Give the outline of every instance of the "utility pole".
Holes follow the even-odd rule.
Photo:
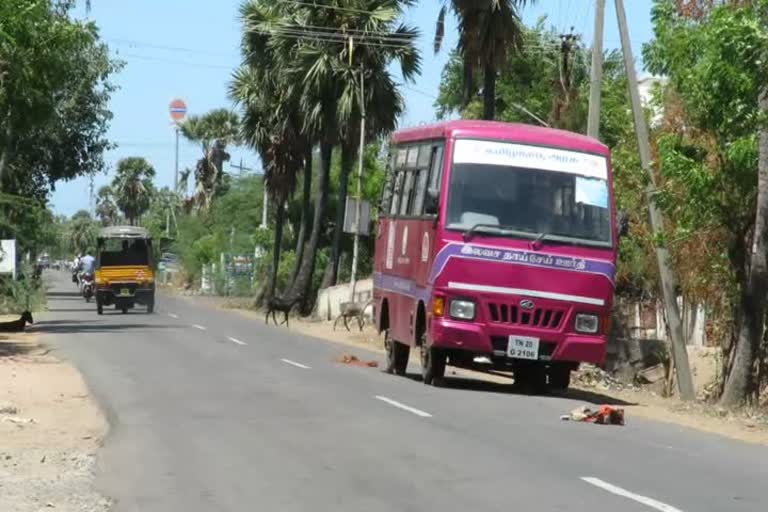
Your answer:
[[[353,225],[354,233],[353,254],[350,289],[350,302],[354,302],[357,280],[357,272],[359,253],[360,223],[362,204],[362,196],[361,187],[364,157],[365,130],[366,124],[366,117],[364,79],[364,70],[361,63],[360,74],[360,101],[361,115],[360,136],[359,157],[357,179],[357,197],[355,211],[355,217]]]
[[[561,34],[561,49],[560,84],[561,88],[557,96],[554,115],[554,126],[559,128],[563,110],[570,102],[570,96],[572,88],[572,84],[570,66],[570,59],[573,48],[580,37],[573,33],[573,26],[568,34]]]
[[[649,177],[649,183],[646,189],[646,193],[650,215],[650,221],[653,234],[657,236],[663,233],[663,218],[654,201],[655,181],[652,167],[648,132],[639,94],[633,56],[629,36],[623,0],[615,0],[617,16],[625,65],[629,86],[629,90],[639,150],[641,165]],[[666,247],[657,244],[656,253],[671,344],[673,360],[677,373],[677,379],[680,398],[687,401],[695,398],[688,358],[678,307],[676,290],[677,286],[675,275],[669,265],[669,255]]]
[[[596,9],[592,53],[591,59],[589,109],[587,135],[594,138],[599,138],[600,111],[601,99],[601,92],[603,69],[603,41],[605,0],[596,0]]]
[[[175,160],[174,183],[174,192],[178,194],[179,190],[178,191],[179,177],[179,127],[177,123],[175,126]]]

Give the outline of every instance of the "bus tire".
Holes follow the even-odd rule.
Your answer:
[[[447,357],[446,352],[433,346],[429,346],[421,345],[421,352],[422,374],[424,384],[427,385],[441,386],[443,382]]]
[[[388,330],[385,335],[385,340],[384,342],[386,354],[386,373],[405,376],[410,352],[410,347],[394,340],[389,335]]]

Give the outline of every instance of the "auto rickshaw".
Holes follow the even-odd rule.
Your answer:
[[[113,305],[124,313],[138,304],[146,306],[148,313],[153,313],[155,301],[155,281],[151,235],[144,228],[129,226],[114,226],[100,229],[97,240],[96,275],[96,294],[97,314],[103,314],[103,307]]]

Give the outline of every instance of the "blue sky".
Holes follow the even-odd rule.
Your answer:
[[[168,103],[178,96],[186,101],[190,114],[201,114],[213,108],[232,106],[226,94],[230,72],[238,65],[240,28],[238,18],[239,0],[133,0],[129,1],[93,0],[90,16],[98,25],[113,54],[125,61],[127,66],[113,79],[120,87],[110,102],[114,115],[108,135],[119,147],[107,154],[108,172],[94,177],[94,188],[111,181],[113,167],[119,159],[129,156],[144,156],[156,169],[158,186],[172,185],[174,169],[174,134],[168,114]],[[422,0],[406,12],[405,21],[421,29],[422,74],[415,82],[403,89],[407,108],[401,127],[432,121],[434,117],[433,103],[449,50],[456,44],[455,24],[451,18],[447,27],[444,48],[440,54],[434,56],[431,45],[435,18],[440,6],[439,0]],[[591,46],[594,18],[594,0],[538,0],[535,6],[526,8],[523,13],[525,22],[532,25],[539,16],[546,15],[550,24],[566,33],[573,25],[575,32],[583,34],[583,44]],[[89,207],[88,178],[82,178],[69,182],[60,182],[51,198],[54,212],[69,215],[80,209]],[[627,0],[626,6],[633,46],[637,59],[641,45],[652,38],[650,15],[651,0]],[[607,49],[620,46],[613,2],[607,0],[604,44]],[[179,168],[192,167],[201,154],[200,148],[181,139]],[[232,148],[232,162],[259,169],[258,159],[252,151],[244,148]],[[86,16],[81,5],[78,16]]]

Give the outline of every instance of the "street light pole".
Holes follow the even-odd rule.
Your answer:
[[[361,117],[360,136],[359,157],[357,179],[357,197],[355,210],[355,217],[353,225],[354,233],[353,254],[350,289],[350,302],[354,302],[357,280],[357,272],[359,253],[360,221],[362,206],[362,196],[361,187],[364,157],[365,129],[366,123],[366,119],[364,79],[364,69],[361,62],[360,75],[360,99]]]

